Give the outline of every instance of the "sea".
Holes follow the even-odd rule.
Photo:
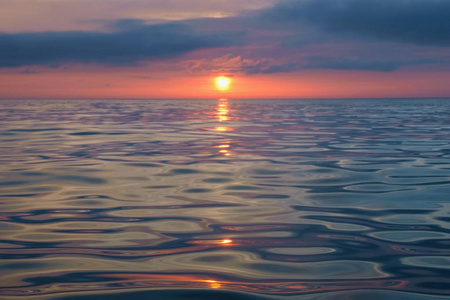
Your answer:
[[[381,299],[432,300],[450,299],[450,99],[377,99],[243,100],[223,99],[201,100],[66,100],[0,100],[0,299],[54,299],[75,300],[98,299],[214,299],[377,300]]]

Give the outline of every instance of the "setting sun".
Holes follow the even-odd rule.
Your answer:
[[[220,76],[220,77],[215,78],[216,87],[220,90],[225,91],[223,90],[228,90],[231,82],[230,78],[224,76]]]

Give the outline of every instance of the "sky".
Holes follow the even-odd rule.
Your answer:
[[[450,0],[202,0],[0,0],[0,98],[71,98],[155,99],[228,98],[372,98],[395,97],[450,97]],[[225,89],[216,88],[215,79],[220,76],[228,77],[231,84]]]

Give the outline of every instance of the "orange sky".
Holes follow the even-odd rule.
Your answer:
[[[218,90],[214,82],[215,76],[183,77],[175,76],[157,79],[141,77],[137,74],[129,73],[125,75],[120,73],[78,73],[10,74],[0,74],[0,87],[3,98],[101,98],[124,99],[206,98],[210,99],[223,98],[237,99],[248,98],[350,98],[415,97],[445,97],[450,95],[450,88],[448,84],[448,74],[444,72],[400,73],[381,74],[377,72],[332,72],[318,71],[293,74],[285,74],[274,76],[269,74],[247,76],[239,75],[232,77],[229,89],[224,91]]]

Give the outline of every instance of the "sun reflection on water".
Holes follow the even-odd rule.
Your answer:
[[[227,131],[232,130],[230,128],[226,127],[215,127],[214,130],[219,131]]]
[[[220,283],[214,280],[206,280],[207,284],[208,283],[210,288],[215,289],[219,289],[223,286]]]
[[[216,148],[219,148],[219,153],[221,153],[225,155],[226,156],[230,156],[231,154],[229,148],[230,150],[230,146],[229,142],[224,142],[226,143],[216,146]]]
[[[229,115],[230,111],[229,106],[228,99],[222,98],[223,99],[219,99],[218,105],[216,111],[216,113],[217,121],[221,122],[225,122],[230,120]],[[219,149],[219,153],[223,154],[225,156],[229,156],[233,154],[230,151],[230,146],[229,142],[224,142],[224,143],[218,146],[215,147]],[[234,130],[232,129],[234,128],[223,126],[218,126],[213,129],[214,130],[220,132],[225,132]]]
[[[226,99],[219,99],[219,102],[218,107],[216,112],[217,116],[219,122],[228,121],[229,119],[228,115],[229,113],[229,107],[228,100]]]

